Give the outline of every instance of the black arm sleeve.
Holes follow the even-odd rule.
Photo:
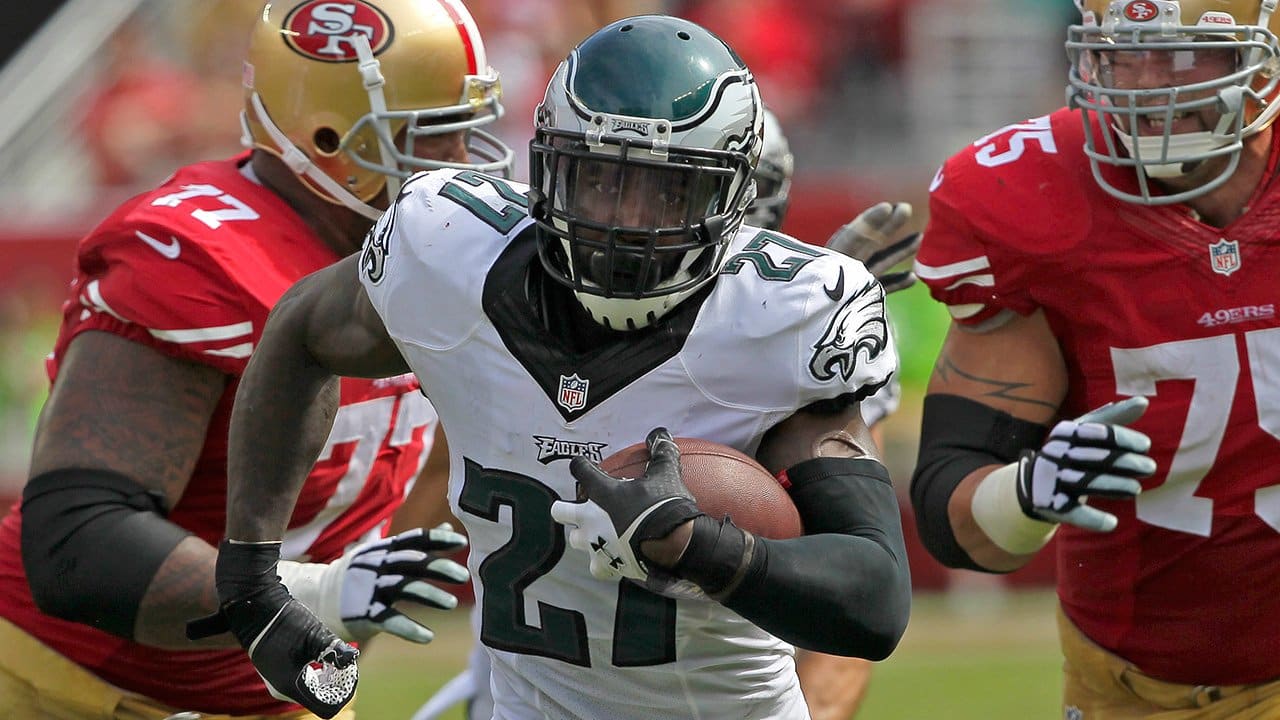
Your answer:
[[[992,572],[975,563],[955,539],[948,511],[950,498],[965,477],[982,466],[1007,464],[1016,460],[1023,449],[1038,447],[1048,431],[1047,427],[1026,421],[967,398],[944,394],[927,395],[924,401],[920,449],[911,484],[911,498],[920,538],[931,555],[947,567]]]
[[[167,512],[162,496],[117,473],[98,470],[66,469],[45,473],[30,480],[23,490],[21,554],[36,607],[48,615],[89,625],[126,639],[132,639],[139,605],[153,577],[173,549],[191,533],[165,520]]]
[[[898,502],[886,469],[871,459],[819,458],[802,462],[786,471],[792,485],[791,494],[806,528],[806,536],[789,540],[748,538],[748,565],[736,573],[742,577],[720,602],[763,629],[799,647],[825,653],[881,660],[893,651],[905,630],[910,608],[910,576]],[[719,535],[744,532],[731,525],[700,517],[686,556],[692,555],[689,566],[717,567],[699,536],[715,540],[716,547],[736,546]],[[717,525],[715,534],[699,533],[699,524]],[[715,578],[722,581],[725,573],[712,571]]]

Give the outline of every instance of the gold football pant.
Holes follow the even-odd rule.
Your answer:
[[[1280,680],[1251,685],[1219,686],[1187,685],[1165,682],[1146,675],[1124,660],[1093,643],[1059,609],[1057,614],[1060,640],[1065,659],[1064,676],[1063,719],[1068,720],[1261,720],[1280,718]]]
[[[161,720],[181,711],[114,687],[48,647],[4,619],[0,619],[0,708],[0,720]],[[278,715],[262,716],[234,716],[239,720],[318,720],[317,716],[305,711],[296,711]],[[350,705],[335,717],[339,720],[354,720],[355,715]],[[229,715],[200,715],[201,720],[231,720]]]

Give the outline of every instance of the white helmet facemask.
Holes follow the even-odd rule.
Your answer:
[[[1178,24],[1179,8],[1177,0],[1143,0],[1150,12],[1136,13],[1131,2],[1112,2],[1107,16],[1100,20],[1087,12],[1084,24],[1070,27],[1067,47],[1071,62],[1067,102],[1085,114],[1085,152],[1091,164],[1096,182],[1113,197],[1147,206],[1180,202],[1208,193],[1227,181],[1238,165],[1244,139],[1268,126],[1274,120],[1280,104],[1268,102],[1280,81],[1280,47],[1267,26],[1271,12],[1264,7],[1257,25],[1241,25],[1224,13],[1205,13],[1197,25]],[[1164,195],[1148,181],[1152,178],[1172,178],[1195,172],[1208,160],[1225,159],[1219,172],[1192,189]],[[1115,183],[1102,172],[1101,165],[1134,168],[1138,186],[1136,193]],[[1202,122],[1214,116],[1213,127],[1205,128]]]
[[[386,176],[385,196],[392,200],[398,193],[401,182],[417,171],[444,168],[468,169],[505,176],[509,175],[514,159],[513,150],[495,136],[479,128],[495,121],[503,115],[497,74],[490,69],[486,75],[468,75],[464,80],[463,96],[456,105],[401,111],[387,110],[384,89],[385,84],[380,62],[373,54],[366,36],[357,32],[351,37],[358,61],[354,68],[359,73],[368,99],[370,111],[358,120],[340,141],[337,152],[346,152],[356,165]],[[271,118],[259,94],[252,91],[248,107],[280,153],[279,157],[295,174],[306,178],[329,199],[371,220],[378,220],[384,211],[360,199],[323,170],[301,149],[297,147]],[[438,135],[457,131],[466,131],[466,150],[472,162],[451,162],[422,157],[415,154],[416,139],[424,135]],[[372,129],[377,139],[380,162],[371,162],[349,147],[364,128]],[[246,112],[241,112],[242,144],[247,147],[255,147]],[[403,125],[403,146],[398,146],[392,132],[393,123]],[[441,123],[440,118],[462,118]]]

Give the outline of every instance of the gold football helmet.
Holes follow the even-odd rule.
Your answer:
[[[1244,139],[1266,128],[1276,117],[1280,92],[1280,16],[1271,0],[1078,0],[1083,22],[1070,28],[1066,46],[1071,62],[1067,102],[1096,118],[1101,132],[1095,132],[1091,116],[1085,118],[1086,151],[1096,180],[1109,194],[1127,201],[1153,205],[1184,201],[1211,191],[1227,181],[1238,165]],[[1195,172],[1206,159],[1225,158],[1220,172],[1192,189],[1170,194],[1153,193],[1148,179],[1174,177]],[[1119,188],[1100,171],[1099,164],[1133,168],[1138,178],[1138,193]]]
[[[479,127],[497,120],[503,114],[499,76],[488,64],[483,43],[472,17],[459,0],[287,0],[267,3],[256,23],[244,68],[245,108],[242,117],[245,144],[277,155],[319,195],[375,220],[383,211],[369,204],[384,195],[393,198],[402,179],[417,171],[443,167],[464,167],[491,173],[509,173],[513,154],[509,147]],[[465,130],[469,157],[466,163],[442,162],[414,155],[415,139],[424,136]]]

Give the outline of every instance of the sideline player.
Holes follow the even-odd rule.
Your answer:
[[[904,631],[911,589],[895,494],[859,413],[858,402],[887,383],[897,366],[881,287],[859,262],[778,234],[741,227],[760,150],[761,110],[752,75],[724,43],[697,25],[667,16],[641,16],[611,24],[582,42],[558,68],[535,115],[532,188],[473,172],[442,171],[415,175],[371,234],[360,258],[349,258],[298,283],[277,306],[239,390],[232,422],[228,530],[216,568],[223,611],[262,673],[327,713],[349,700],[357,678],[354,651],[331,635],[270,576],[287,503],[301,488],[305,461],[320,445],[338,373],[392,376],[412,367],[447,426],[451,456],[450,501],[471,539],[483,643],[492,650],[495,717],[635,718],[705,716],[808,718],[790,643],[818,651],[878,659],[889,654]],[[784,472],[809,534],[786,542],[761,539],[701,514],[680,481],[677,454],[664,425],[677,435],[711,438],[751,452],[772,472]],[[654,457],[638,482],[620,484],[593,463],[644,437]]]
[[[500,116],[498,77],[486,66],[483,45],[464,7],[452,0],[374,0],[353,3],[275,2],[256,22],[245,68],[245,126],[253,152],[179,169],[166,183],[123,204],[79,244],[75,277],[49,367],[53,387],[36,434],[30,479],[22,499],[0,528],[0,718],[161,718],[180,710],[242,717],[311,718],[294,704],[271,697],[232,636],[224,634],[195,648],[184,636],[185,621],[218,608],[211,574],[226,515],[226,434],[234,391],[271,307],[292,281],[352,253],[410,172],[439,166],[501,170],[511,153],[478,128]],[[385,608],[399,598],[448,608],[455,599],[418,579],[465,580],[463,568],[431,557],[458,548],[461,536],[443,531],[417,532],[378,542],[383,525],[420,467],[437,423],[413,376],[345,381],[330,436],[289,519],[280,572],[291,589],[347,638],[364,639],[381,630],[424,642],[431,634]]]
[[[1280,395],[1280,321],[1275,312],[1280,249],[1277,133],[1280,45],[1274,3],[1251,0],[1084,0],[1082,24],[1070,28],[1067,45],[1072,62],[1068,108],[994,132],[946,162],[932,184],[930,220],[916,269],[953,318],[925,399],[921,452],[911,491],[923,539],[937,558],[949,566],[1001,573],[1022,566],[1057,532],[1060,636],[1065,659],[1065,718],[1255,718],[1280,716],[1280,634],[1273,625],[1280,583],[1267,569],[1280,550],[1277,399]]]

